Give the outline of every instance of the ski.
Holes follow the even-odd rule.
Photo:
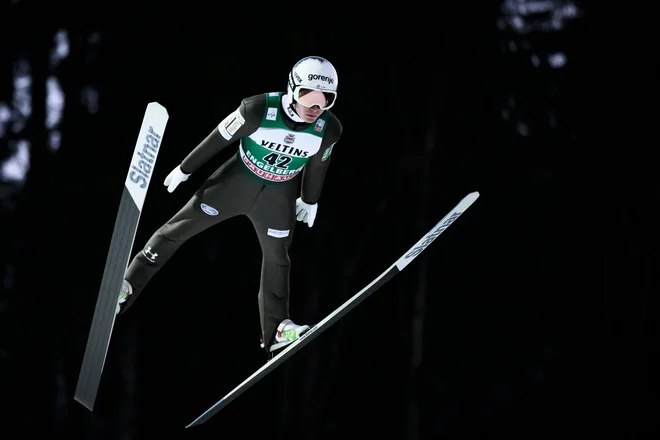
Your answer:
[[[119,205],[96,304],[75,392],[74,398],[92,412],[95,402],[116,316],[116,309],[124,274],[128,265],[141,213],[169,116],[165,107],[155,101],[147,105],[125,182]]]
[[[186,427],[187,428],[202,424],[264,377],[340,319],[405,268],[409,264],[422,252],[465,211],[474,203],[479,196],[479,192],[472,192],[467,195],[444,217],[438,223],[401,257],[391,266],[364,288],[346,301],[321,321],[311,328],[255,372]]]

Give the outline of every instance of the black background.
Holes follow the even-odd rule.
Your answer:
[[[658,401],[652,354],[657,352],[657,234],[658,182],[650,164],[622,150],[615,156],[593,150],[590,10],[578,2],[582,14],[555,31],[521,34],[496,26],[503,13],[497,1],[477,14],[469,4],[444,9],[430,26],[386,26],[372,32],[332,19],[261,17],[210,21],[144,21],[142,25],[102,18],[109,9],[81,9],[87,19],[34,22],[36,14],[51,14],[37,2],[22,1],[3,7],[1,101],[12,104],[14,62],[21,56],[31,64],[33,109],[25,129],[0,138],[5,160],[13,153],[16,139],[30,139],[30,169],[23,186],[3,181],[1,352],[3,417],[2,438],[143,439],[166,435],[176,438],[287,436],[308,439],[376,437],[415,439],[606,437],[619,439],[649,438],[656,429]],[[333,110],[345,128],[335,149],[313,229],[298,223],[292,250],[292,318],[301,324],[319,321],[390,266],[468,192],[481,192],[474,205],[401,274],[208,422],[189,431],[182,428],[260,367],[265,359],[259,344],[257,299],[261,254],[251,224],[244,217],[230,220],[189,240],[157,276],[130,311],[116,322],[97,405],[92,414],[72,399],[128,163],[146,104],[156,100],[168,109],[170,118],[137,233],[134,251],[190,197],[199,184],[236,150],[234,146],[218,155],[170,195],[162,184],[165,177],[245,96],[285,89],[287,72],[297,60],[311,53],[329,58],[339,71],[339,98]],[[66,100],[61,126],[62,145],[55,153],[46,147],[46,78],[52,74],[60,81]],[[54,33],[66,29],[71,52],[54,70],[48,63]],[[98,90],[99,110],[92,115],[80,99],[86,86]],[[563,68],[552,68],[543,60],[560,51],[568,58]],[[548,13],[526,18],[543,24]],[[232,9],[218,4],[226,16]]]

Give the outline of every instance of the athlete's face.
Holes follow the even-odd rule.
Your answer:
[[[320,108],[327,104],[327,100],[324,93],[316,90],[302,90],[294,107],[298,115],[307,123],[313,123],[324,111]]]
[[[316,121],[316,120],[321,114],[323,112],[318,105],[316,105],[310,108],[306,107],[299,103],[295,103],[295,108],[297,113],[304,121],[308,123],[312,123]]]

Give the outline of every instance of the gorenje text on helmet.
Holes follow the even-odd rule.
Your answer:
[[[309,74],[308,76],[308,80],[310,81],[315,80],[319,80],[327,82],[330,84],[334,84],[334,79],[331,77],[326,76],[317,74]]]

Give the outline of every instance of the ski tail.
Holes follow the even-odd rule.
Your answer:
[[[269,373],[314,339],[380,288],[400,272],[418,256],[464,212],[474,203],[479,196],[479,192],[472,192],[467,195],[423,237],[391,266],[364,288],[346,301],[321,321],[308,330],[298,339],[286,347],[276,356],[268,362],[192,422],[186,428],[202,424],[208,420]]]
[[[74,396],[76,400],[91,411],[94,407],[115,320],[116,307],[125,271],[128,265],[142,209],[169,116],[167,110],[160,103],[152,102],[147,106],[126,178],[120,201],[95,309]]]

